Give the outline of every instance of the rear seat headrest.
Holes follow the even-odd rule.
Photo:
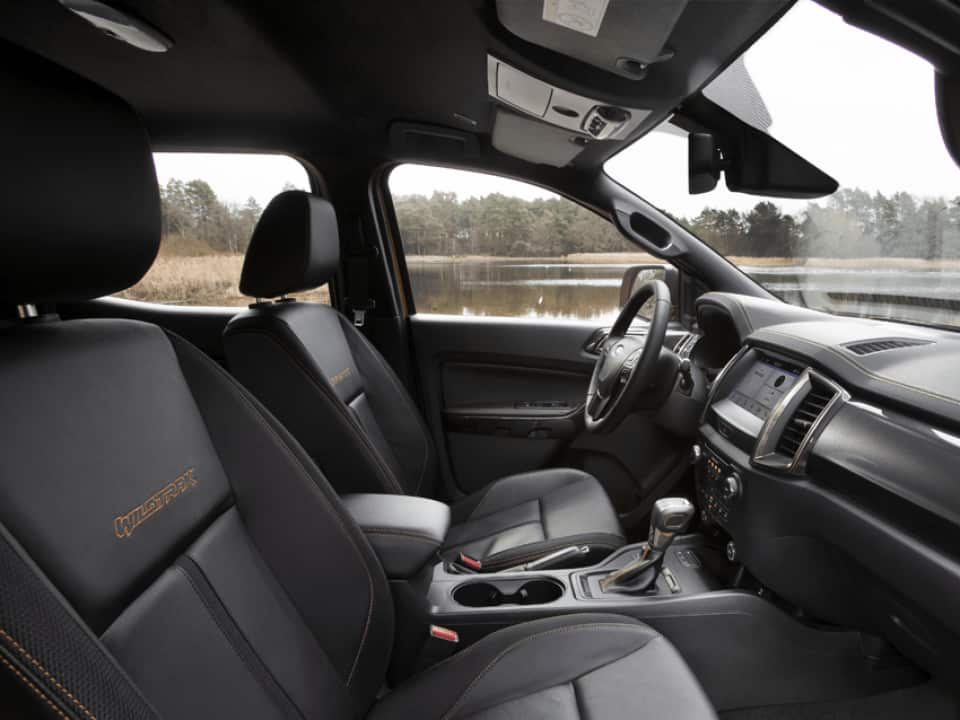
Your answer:
[[[93,298],[133,286],[151,266],[160,241],[160,201],[152,155],[146,134],[135,112],[116,96],[53,63],[0,41],[0,264],[0,303],[24,304]]]
[[[245,257],[239,286],[242,293],[250,297],[269,298],[313,289],[331,280],[337,272],[339,261],[339,241],[336,212],[329,202],[303,191],[286,191],[274,197],[265,209],[256,227]]]

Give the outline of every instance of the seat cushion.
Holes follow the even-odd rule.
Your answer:
[[[585,614],[550,618],[521,624],[496,632],[404,684],[374,706],[370,720],[412,718],[454,720],[458,718],[548,720],[626,718],[680,718],[694,720],[717,717],[702,689],[676,650],[664,637],[640,622],[624,616],[601,614]]]
[[[525,562],[570,545],[587,545],[591,552],[579,558],[578,564],[591,564],[623,545],[625,541],[617,516],[606,492],[597,480],[585,472],[567,468],[557,468],[508,476],[465,498],[452,507],[452,525],[440,554],[447,559],[455,559],[460,552],[482,561],[485,569],[496,570]]]

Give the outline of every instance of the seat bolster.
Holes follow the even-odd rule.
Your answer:
[[[532,500],[537,500],[563,487],[576,484],[599,485],[595,479],[587,473],[573,468],[551,468],[512,475],[501,478],[493,482],[486,487],[460,500],[452,506],[453,522],[457,523],[497,513]]]
[[[487,569],[496,570],[526,562],[571,545],[587,545],[592,551],[577,564],[589,564],[599,560],[625,543],[625,537],[614,509],[604,489],[595,478],[577,469],[557,468],[509,476],[493,483],[485,490],[467,497],[452,508],[454,521],[442,551],[444,558],[453,559],[462,551],[482,561]]]
[[[379,352],[370,342],[347,318],[338,313],[338,318],[352,355],[364,379],[366,393],[375,414],[377,423],[388,440],[392,451],[402,469],[397,475],[406,493],[426,497],[433,497],[436,491],[438,470],[436,454],[429,431],[415,403],[394,371]]]
[[[325,473],[339,492],[403,493],[404,489],[389,462],[385,459],[332,385],[328,375],[298,333],[308,326],[339,332],[339,323],[334,310],[320,305],[291,303],[286,305],[252,309],[233,318],[224,331],[224,344],[231,372],[283,423]],[[326,340],[307,339],[312,348],[322,343],[334,358],[326,363],[338,368],[350,368],[353,362],[348,350],[333,333],[328,333]],[[357,383],[352,371],[347,382]],[[350,394],[356,394],[360,388],[350,387]]]
[[[382,683],[390,655],[394,629],[392,600],[387,580],[372,548],[318,468],[285,429],[265,408],[219,366],[178,336],[168,333],[186,380],[191,389],[228,476],[246,532],[266,564],[336,668],[359,709],[369,706]]]
[[[653,629],[629,617],[606,614],[587,614],[556,617],[525,623],[496,632],[395,690],[374,707],[371,718],[426,718],[450,720],[469,717],[587,717],[597,720],[608,718],[684,717],[693,720],[716,717],[698,684],[673,647]],[[664,694],[654,683],[665,684],[672,691]]]

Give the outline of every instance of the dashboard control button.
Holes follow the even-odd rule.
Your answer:
[[[722,497],[727,503],[734,502],[739,499],[742,494],[742,481],[736,473],[732,473],[724,478],[721,490]]]
[[[690,463],[693,465],[698,465],[701,460],[703,456],[703,452],[701,447],[699,444],[695,444],[691,447],[690,456]]]
[[[726,556],[729,562],[733,563],[737,562],[737,550],[735,544],[733,540],[727,542],[725,550]]]

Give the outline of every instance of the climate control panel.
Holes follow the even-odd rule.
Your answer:
[[[742,496],[744,491],[742,478],[734,468],[708,447],[704,447],[702,460],[698,469],[698,495],[701,507],[711,520],[725,526],[728,522],[733,508]]]

